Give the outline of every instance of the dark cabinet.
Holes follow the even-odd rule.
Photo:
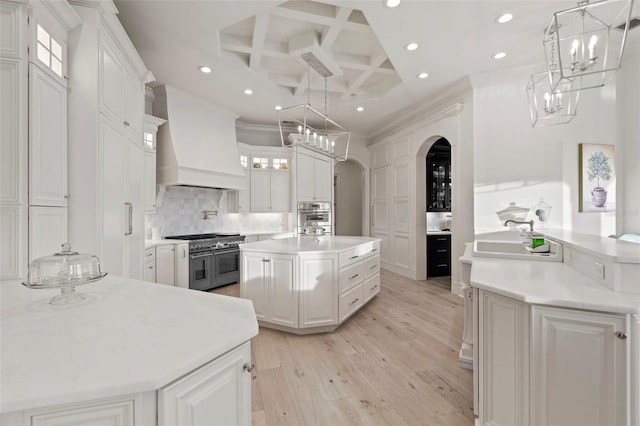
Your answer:
[[[426,162],[426,206],[428,212],[449,212],[451,209],[451,149],[449,144],[446,140],[442,139],[434,144],[427,155]]]
[[[447,276],[451,275],[451,235],[427,235],[427,277]]]

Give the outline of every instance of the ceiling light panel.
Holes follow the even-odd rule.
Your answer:
[[[415,51],[419,46],[418,44],[414,42],[411,42],[405,45],[405,49],[408,51]]]
[[[508,55],[504,52],[497,52],[499,53],[495,53],[493,56],[494,59],[502,59]]]
[[[513,15],[510,13],[504,13],[496,18],[496,22],[497,22],[501,24],[506,23],[512,20],[513,19]]]
[[[384,0],[384,2],[383,2],[386,7],[391,8],[397,7],[400,3],[400,0]]]

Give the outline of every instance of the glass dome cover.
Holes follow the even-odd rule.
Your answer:
[[[89,254],[81,254],[72,250],[69,242],[62,244],[62,251],[49,256],[40,257],[30,262],[27,282],[21,283],[29,288],[39,289],[48,288],[62,288],[62,294],[50,300],[50,304],[65,304],[84,299],[83,295],[74,292],[76,286],[96,281],[107,275],[101,271],[100,262],[97,256]]]

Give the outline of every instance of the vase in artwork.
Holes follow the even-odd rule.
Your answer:
[[[597,186],[593,188],[591,192],[592,198],[593,204],[594,202],[595,207],[603,207],[606,202],[607,191],[602,187]]]

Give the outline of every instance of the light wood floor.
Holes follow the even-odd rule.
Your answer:
[[[252,386],[252,425],[474,425],[472,371],[458,367],[458,351],[460,347],[463,323],[463,299],[450,294],[449,277],[424,281],[414,281],[384,270],[381,274],[381,293],[333,333],[298,336],[261,327],[258,336],[252,340],[252,358],[255,365]],[[239,296],[239,285],[235,284],[214,291],[223,294]]]

